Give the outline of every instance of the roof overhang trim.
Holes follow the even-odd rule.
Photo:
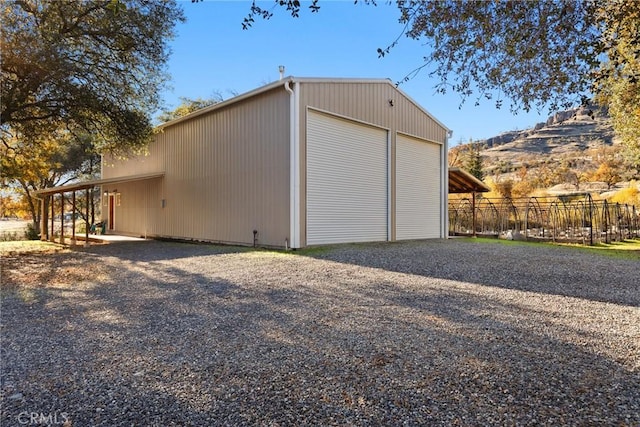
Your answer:
[[[100,179],[96,180],[91,180],[78,183],[42,189],[35,192],[36,196],[46,196],[91,188],[98,186],[112,184],[162,178],[166,174],[163,172],[159,172],[157,173],[153,173],[133,175]]]

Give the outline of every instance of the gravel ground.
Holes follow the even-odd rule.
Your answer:
[[[1,425],[129,426],[295,425],[640,426],[640,259],[620,259],[579,250],[542,245],[515,245],[457,240],[337,246],[290,253],[165,242],[119,243],[62,253],[5,257],[2,274],[2,320]]]

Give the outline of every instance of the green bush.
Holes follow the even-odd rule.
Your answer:
[[[40,236],[38,228],[33,223],[29,223],[24,233],[24,237],[28,240],[39,240]]]

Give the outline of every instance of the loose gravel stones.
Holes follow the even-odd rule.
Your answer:
[[[292,252],[161,242],[120,243],[63,253],[7,257],[2,260],[1,349],[1,425],[13,427],[34,422],[71,426],[306,425],[639,426],[640,420],[640,259],[619,259],[572,249],[543,245],[513,245],[457,240],[336,246]]]

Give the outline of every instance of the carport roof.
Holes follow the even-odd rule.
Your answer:
[[[457,167],[449,167],[449,185],[448,183],[449,193],[462,193],[485,192],[489,192],[490,188],[485,184],[474,176],[462,169]]]
[[[55,187],[46,188],[35,192],[36,195],[41,196],[49,196],[49,195],[85,189],[108,184],[112,184],[160,178],[164,176],[165,172],[159,172],[157,173],[153,173],[133,175],[85,181],[83,182]]]

